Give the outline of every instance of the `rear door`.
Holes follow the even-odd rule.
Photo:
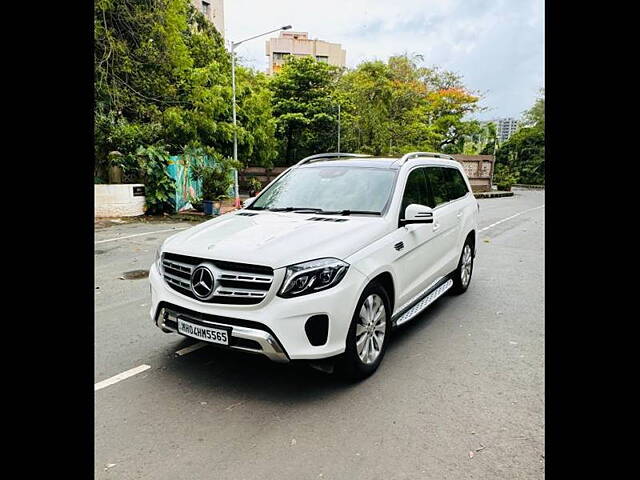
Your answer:
[[[457,232],[455,240],[451,246],[453,250],[450,256],[450,262],[448,266],[449,271],[454,270],[457,266],[464,241],[469,231],[473,229],[474,218],[477,213],[477,204],[460,170],[454,167],[445,169],[445,174],[448,198],[453,206],[456,214],[457,228]]]

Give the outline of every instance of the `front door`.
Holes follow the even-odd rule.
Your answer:
[[[446,246],[440,237],[443,231],[442,224],[434,211],[434,224],[412,224],[400,227],[396,237],[402,245],[400,252],[393,263],[394,270],[398,284],[398,299],[396,304],[400,306],[422,292],[435,281],[441,268],[441,259],[446,253]],[[409,204],[417,204],[429,206],[433,203],[428,187],[427,178],[425,174],[427,167],[417,167],[410,172],[405,186],[400,212],[400,218],[404,218],[404,211]]]

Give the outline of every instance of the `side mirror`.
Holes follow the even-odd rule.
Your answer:
[[[242,208],[246,208],[250,206],[256,199],[256,197],[252,197],[245,199],[242,203]]]
[[[404,226],[408,224],[412,224],[433,223],[433,212],[431,207],[426,206],[418,204],[410,204],[405,208],[404,218],[400,220],[400,226]]]

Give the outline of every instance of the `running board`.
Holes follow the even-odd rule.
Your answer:
[[[449,278],[446,282],[436,288],[430,293],[412,307],[400,315],[395,322],[395,325],[398,326],[403,324],[414,318],[440,297],[453,286],[453,280]]]

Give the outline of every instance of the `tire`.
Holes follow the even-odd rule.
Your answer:
[[[457,295],[464,293],[468,289],[473,271],[473,264],[474,260],[472,243],[468,237],[462,249],[458,265],[452,276],[453,285],[450,290],[452,294]]]
[[[336,373],[350,381],[357,381],[365,379],[376,371],[385,354],[391,331],[391,313],[389,298],[385,289],[377,283],[372,283],[365,288],[358,302],[352,318],[351,324],[347,335],[345,352],[336,366]],[[382,318],[378,318],[377,314],[380,309],[380,304],[383,308]],[[373,311],[373,319],[369,312]],[[371,322],[367,326],[367,319]]]

